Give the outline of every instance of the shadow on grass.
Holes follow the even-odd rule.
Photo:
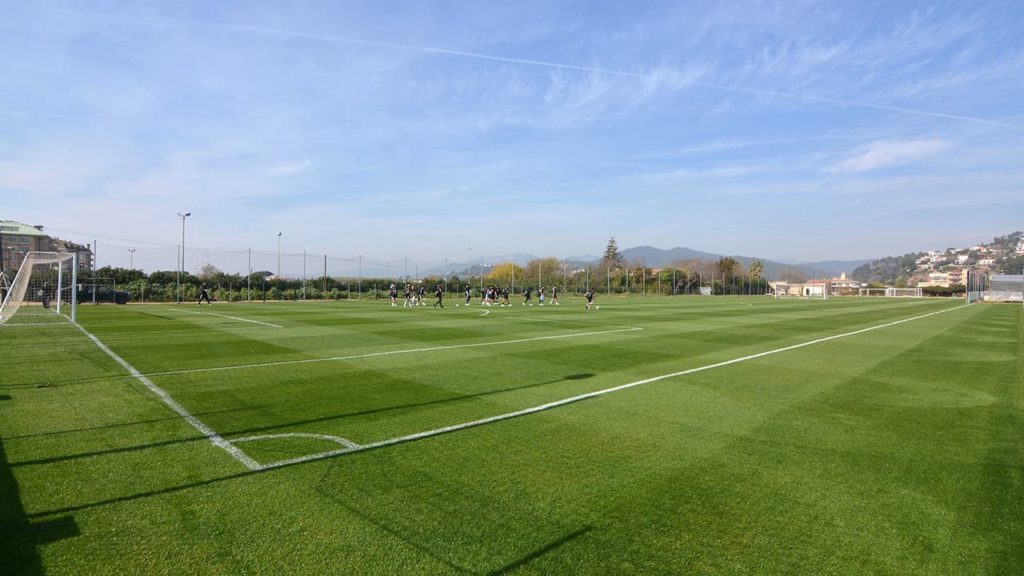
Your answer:
[[[62,430],[7,436],[8,440],[44,437],[70,434],[136,426],[182,419],[180,415],[176,414],[157,418],[125,422]],[[248,410],[254,410],[267,407],[267,405],[257,405],[253,406],[246,406],[201,412],[192,414],[197,417],[215,414]],[[0,395],[0,400],[3,400],[4,395]]]
[[[560,382],[582,380],[594,377],[593,373],[579,373],[548,381],[498,389],[482,392],[401,405],[384,407],[299,420],[294,420],[284,423],[249,428],[230,432],[234,435],[259,433],[298,425],[311,424],[358,416],[383,413],[427,406],[445,404],[473,399],[501,393],[543,386]],[[19,467],[48,464],[101,456],[126,453],[187,443],[208,440],[207,436],[191,436],[183,438],[93,451],[28,460],[12,464],[11,467]],[[181,419],[178,415],[169,419]]]
[[[274,430],[299,425],[318,423],[352,417],[390,412],[435,405],[447,404],[479,398],[502,393],[539,387],[566,381],[574,381],[592,378],[596,375],[592,373],[579,373],[552,380],[485,391],[473,394],[462,394],[450,397],[392,406],[383,407],[298,420],[267,426],[249,428],[231,434],[249,434]]]
[[[254,471],[246,471],[205,480],[147,491],[86,503],[29,514],[28,518],[40,518],[128,502],[140,499],[184,491],[194,488],[247,477],[253,474],[268,473],[282,468]],[[204,435],[120,448],[21,462],[9,467],[4,459],[4,471],[9,472],[9,468],[14,467],[50,463],[111,454],[126,453],[153,448],[198,441],[208,441]],[[591,378],[594,374],[582,373],[570,375],[558,380],[499,390],[495,390],[472,395],[395,407],[383,408],[365,412],[370,413],[410,407],[454,401],[511,390],[536,386],[567,380],[581,380]],[[314,422],[350,416],[354,414],[343,414],[335,416],[308,420]],[[255,428],[248,431],[258,431],[270,428]],[[12,476],[11,485],[16,490]]]
[[[582,536],[594,529],[588,525],[578,530],[567,534],[531,552],[500,568],[487,574],[487,576],[499,576],[510,573],[526,565],[536,559],[541,557]]]
[[[31,524],[23,508],[16,480],[7,462],[5,448],[0,440],[0,557],[3,563],[3,573],[10,574],[38,575],[45,573],[36,546],[80,535],[74,517],[64,516]]]
[[[537,507],[527,499],[504,500],[489,489],[486,482],[467,481],[446,474],[436,475],[429,471],[406,467],[397,473],[394,468],[398,463],[386,456],[374,461],[378,467],[360,468],[359,478],[347,478],[333,465],[326,467],[315,489],[319,495],[380,532],[457,573],[485,576],[510,574],[592,531],[591,525],[573,529],[561,525],[561,518],[553,518],[546,507]],[[451,521],[466,512],[475,518],[466,522]]]

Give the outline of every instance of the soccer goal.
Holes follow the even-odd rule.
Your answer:
[[[791,283],[777,282],[775,285],[774,296],[776,299],[783,298],[808,298],[827,299],[829,295],[826,284]]]
[[[859,297],[882,297],[886,296],[887,288],[859,288]]]
[[[885,297],[922,297],[923,293],[922,288],[903,288],[887,287],[885,290]]]
[[[40,324],[61,321],[76,321],[77,297],[77,253],[29,252],[25,257],[13,280],[7,288],[0,304],[0,325],[9,324]]]
[[[980,298],[974,298],[989,302],[1024,302],[1024,274],[1019,275],[992,275],[989,279],[989,283],[988,290],[981,292]]]

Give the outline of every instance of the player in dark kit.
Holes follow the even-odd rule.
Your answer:
[[[391,283],[389,291],[389,295],[391,300],[391,306],[393,307],[397,306],[398,290],[395,284]]]
[[[552,299],[551,304],[554,305],[559,305],[558,298],[558,294],[559,290],[557,286],[553,286],[552,289]]]
[[[206,284],[204,283],[201,288],[200,294],[199,296],[198,305],[201,305],[204,300],[210,305],[212,305],[212,301],[211,301],[208,288]]]
[[[587,290],[585,294],[586,300],[587,300],[586,309],[589,310],[593,304],[594,291],[591,287],[591,289]]]
[[[469,285],[466,285],[464,292],[465,296],[465,305],[469,306],[471,302],[471,290]]]
[[[524,300],[523,304],[524,306],[528,305],[532,306],[532,293],[530,287],[526,287],[524,291]]]
[[[439,307],[444,308],[443,303],[443,295],[444,293],[441,285],[439,283],[436,287],[435,292],[436,302],[434,303],[434,307]]]

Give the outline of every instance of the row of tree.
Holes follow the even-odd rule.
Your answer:
[[[475,297],[485,285],[509,286],[517,294],[528,286],[532,288],[557,286],[564,292],[582,292],[590,288],[602,293],[655,294],[669,295],[692,294],[763,294],[767,292],[767,280],[762,277],[763,265],[756,261],[746,270],[733,258],[725,257],[713,262],[698,260],[681,262],[662,269],[654,269],[639,262],[624,261],[613,237],[599,262],[587,266],[553,258],[533,259],[523,266],[510,262],[493,265],[481,276],[436,275],[423,278],[337,278],[328,276],[306,279],[276,278],[264,272],[247,275],[225,273],[208,264],[203,266],[198,274],[159,271],[147,274],[139,270],[105,267],[96,271],[95,277],[84,281],[106,284],[116,289],[129,291],[134,301],[188,301],[197,299],[202,285],[206,284],[215,298],[222,301],[343,299],[348,298],[387,298],[390,285],[408,282],[422,282],[431,287],[441,284],[446,292],[463,292],[467,286]]]

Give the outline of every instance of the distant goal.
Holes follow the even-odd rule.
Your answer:
[[[827,285],[819,283],[794,283],[776,282],[774,285],[774,295],[775,299],[790,298],[821,299],[828,299],[828,293]]]
[[[76,321],[77,301],[77,253],[29,252],[25,257],[13,280],[2,287],[2,300],[0,300],[0,325],[29,324],[43,324],[57,322]]]
[[[887,287],[885,290],[885,297],[923,297],[923,292],[922,288],[903,288]]]

